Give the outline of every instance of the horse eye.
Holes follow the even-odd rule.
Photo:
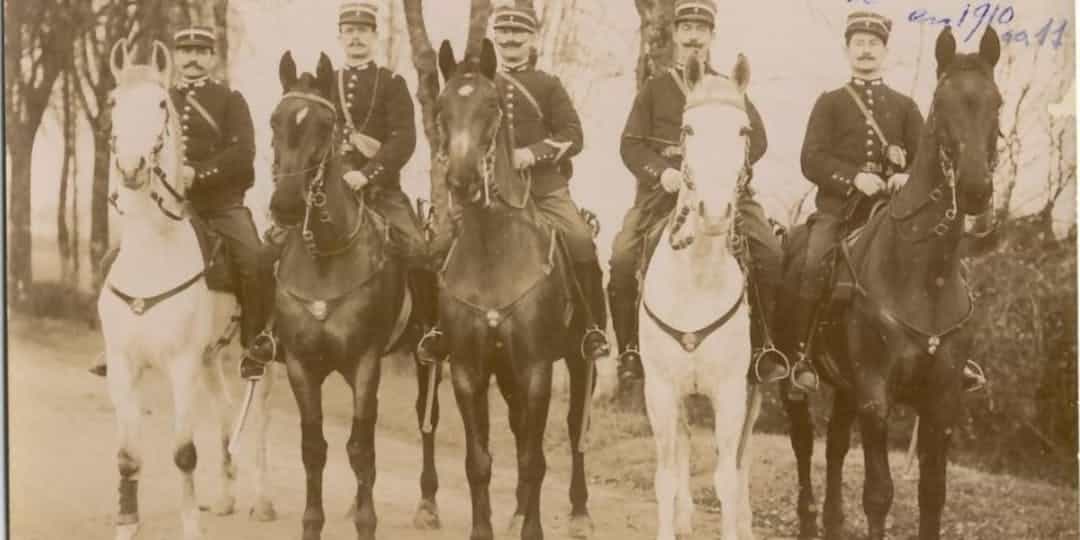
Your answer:
[[[167,109],[166,108],[166,104],[165,100],[162,100],[159,105],[159,107],[163,110]]]

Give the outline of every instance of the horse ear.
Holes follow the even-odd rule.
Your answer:
[[[979,56],[993,68],[997,63],[1000,57],[1001,48],[999,36],[994,29],[988,26],[980,42]]]
[[[485,38],[482,45],[480,59],[480,72],[486,77],[490,79],[494,79],[495,74],[497,67],[497,63],[496,56],[493,44],[490,39]]]
[[[740,93],[745,93],[750,83],[750,65],[746,57],[741,53],[739,53],[732,73],[732,79],[736,84]]]
[[[703,76],[703,65],[697,55],[691,55],[685,67],[686,79],[687,84],[692,88],[696,86],[701,80]]]
[[[286,51],[281,58],[279,65],[279,79],[281,83],[283,91],[286,92],[297,82],[297,68],[290,51]]]
[[[109,58],[110,63],[109,67],[114,80],[119,81],[120,75],[127,63],[128,49],[128,43],[126,38],[121,38],[112,47]]]
[[[439,68],[445,80],[449,80],[453,75],[456,70],[457,66],[452,46],[448,40],[444,40],[440,47],[438,59]]]
[[[164,82],[167,84],[170,82],[172,74],[172,58],[167,48],[162,42],[155,40],[153,46],[153,64]]]
[[[955,57],[957,44],[951,32],[951,27],[945,26],[939,35],[936,42],[935,53],[938,75],[940,76],[943,71],[952,62]]]
[[[320,92],[325,96],[330,96],[332,92],[334,77],[334,69],[330,58],[323,52],[321,51],[316,70],[316,84]]]

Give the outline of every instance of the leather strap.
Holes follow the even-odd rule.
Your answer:
[[[194,97],[190,95],[182,93],[184,99],[212,128],[218,135],[221,135],[222,131],[219,125],[210,114],[206,108]]]
[[[544,117],[544,113],[537,100],[529,90],[516,78],[510,74],[505,72],[498,72],[497,76],[507,80],[510,84],[514,85],[517,90],[523,94],[532,105],[542,120]]]
[[[135,297],[122,292],[110,283],[108,286],[111,292],[127,304],[132,311],[137,315],[141,315],[159,303],[185,290],[204,277],[206,273],[205,267],[204,269],[185,282],[167,291],[160,294],[148,297]]]
[[[375,73],[375,77],[372,88],[372,94],[370,104],[363,123],[357,128],[353,121],[350,111],[345,103],[344,80],[344,69],[338,71],[338,78],[337,76],[339,102],[345,121],[347,127],[351,133],[360,132],[366,127],[372,115],[376,101],[379,84],[380,75],[380,71],[377,66],[373,66]]]
[[[867,106],[861,99],[849,83],[844,85],[844,88],[860,110],[878,137],[884,148],[888,148],[889,144],[884,135],[883,131],[877,122],[872,113]]]
[[[649,316],[657,325],[663,331],[682,345],[687,352],[692,352],[712,333],[728,322],[742,304],[745,296],[745,288],[744,286],[737,300],[726,313],[710,324],[696,331],[684,331],[676,329],[663,321],[650,309],[647,302],[642,301],[642,305]]]

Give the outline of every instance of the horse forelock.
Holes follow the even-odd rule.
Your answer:
[[[720,75],[706,75],[688,94],[685,108],[689,109],[706,104],[717,104],[730,105],[746,111],[746,104],[745,93],[741,91],[731,79]]]

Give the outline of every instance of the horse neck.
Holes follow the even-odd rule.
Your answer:
[[[335,149],[330,149],[331,156],[324,171],[324,180],[323,187],[326,197],[326,204],[324,209],[330,219],[325,222],[320,219],[320,210],[312,207],[309,219],[308,226],[315,236],[317,244],[324,249],[333,249],[341,246],[347,241],[354,230],[360,217],[359,212],[359,204],[357,199],[342,179],[342,168]]]
[[[954,207],[952,188],[948,184],[939,161],[939,146],[933,134],[933,116],[924,128],[919,151],[912,166],[909,181],[897,195],[895,199],[906,212],[919,208],[915,214],[903,221],[895,221],[890,233],[883,235],[887,240],[881,244],[884,249],[880,257],[870,257],[880,265],[878,271],[897,287],[894,297],[901,302],[940,312],[936,304],[951,302],[953,296],[941,292],[949,290],[959,291],[962,287],[960,241],[962,237],[962,217],[958,216],[950,222],[944,218],[946,211]],[[933,234],[933,228],[941,223],[949,223],[948,231],[941,235]],[[937,201],[930,200],[930,194],[939,188],[943,196]]]

